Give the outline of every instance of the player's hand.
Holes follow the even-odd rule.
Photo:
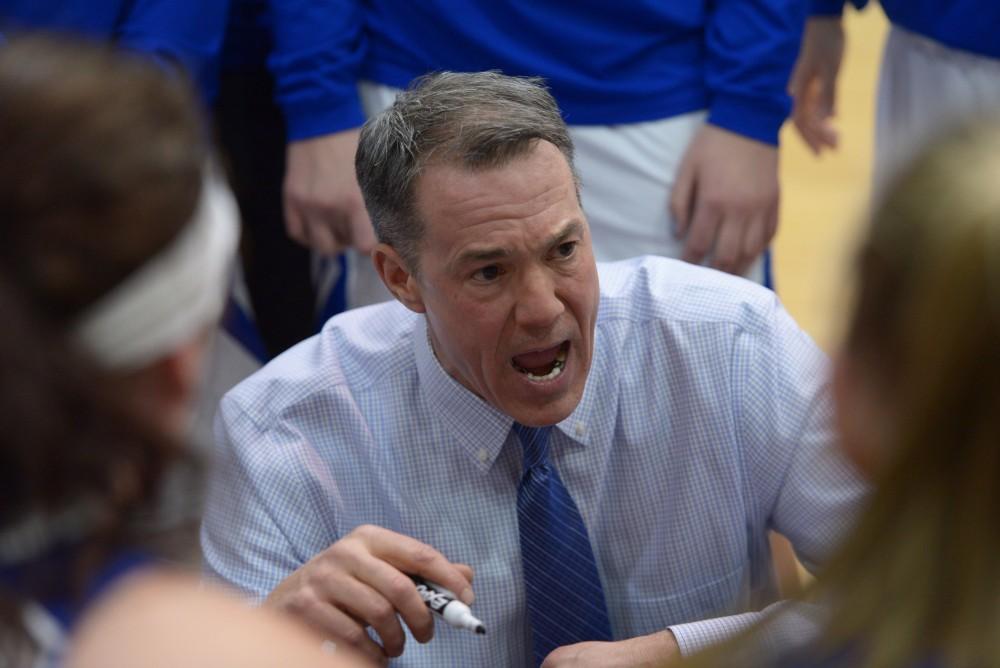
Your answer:
[[[840,17],[814,17],[807,22],[799,55],[789,86],[789,91],[794,101],[792,119],[801,137],[814,153],[818,155],[825,149],[836,149],[839,141],[839,134],[832,121],[836,114],[836,85],[844,50],[844,33]]]
[[[676,234],[685,241],[683,259],[689,262],[699,263],[710,254],[712,266],[730,273],[743,274],[768,245],[777,228],[779,192],[778,179],[778,155],[776,147],[743,136],[707,123],[698,132],[684,156],[671,194],[670,209],[676,224]]]
[[[672,632],[667,630],[623,641],[609,642],[584,642],[558,648],[549,654],[544,661],[541,668],[651,668],[670,666],[680,659],[680,651]]]
[[[354,129],[289,143],[286,154],[286,172],[284,184],[284,213],[287,232],[292,239],[322,254],[333,255],[351,246],[366,254],[375,245],[375,235],[356,179],[354,161],[360,130]]]
[[[385,665],[389,657],[399,657],[404,650],[405,634],[400,621],[401,617],[418,643],[432,639],[434,626],[432,616],[407,573],[420,575],[453,591],[467,604],[472,604],[472,569],[466,565],[452,563],[435,549],[414,539],[377,526],[365,525],[356,529],[291,574],[274,589],[264,604],[297,617],[337,644],[346,643],[380,665]],[[381,641],[381,646],[372,640],[366,630],[373,627]]]

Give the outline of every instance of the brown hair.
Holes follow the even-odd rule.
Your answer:
[[[5,315],[0,335],[0,537],[21,528],[26,517],[42,519],[33,535],[40,551],[70,540],[80,548],[72,572],[59,574],[66,585],[83,586],[91,570],[115,546],[135,540],[133,517],[155,504],[167,466],[176,460],[181,449],[137,411],[124,388],[126,379],[101,370],[73,348],[68,332],[88,307],[151,258],[180,232],[194,212],[208,152],[203,126],[186,82],[136,57],[114,52],[110,47],[33,36],[14,40],[0,49],[0,310]],[[0,655],[31,645],[19,623],[15,596],[0,597]],[[97,509],[67,532],[65,525],[44,520],[83,506]],[[19,595],[42,595],[30,586]],[[31,559],[40,555],[28,553],[10,559]]]
[[[0,214],[0,268],[48,318],[64,326],[176,236],[195,210],[207,148],[202,128],[187,85],[174,74],[171,78],[137,56],[126,56],[107,47],[42,38],[16,39],[0,50]]]
[[[950,666],[1000,665],[1000,516],[1000,178],[1000,123],[979,120],[943,135],[899,175],[874,213],[870,231],[860,253],[857,297],[844,349],[885,393],[890,410],[890,429],[884,449],[889,458],[878,475],[870,505],[820,583],[820,592],[837,602],[825,636],[829,647],[862,642],[864,666],[896,666],[934,655]]]

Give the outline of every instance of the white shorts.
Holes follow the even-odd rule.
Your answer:
[[[886,41],[878,89],[874,178],[877,190],[883,187],[897,167],[905,162],[938,132],[971,115],[1000,111],[1000,60],[946,47],[940,43],[892,25]]]

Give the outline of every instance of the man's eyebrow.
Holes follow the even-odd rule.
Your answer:
[[[551,248],[562,244],[569,238],[575,236],[583,236],[583,232],[584,228],[582,223],[576,219],[565,224],[563,228],[550,237],[545,248]]]
[[[458,266],[474,263],[501,260],[511,255],[510,249],[497,247],[495,248],[475,248],[464,251],[454,260],[453,265]]]
[[[459,254],[451,264],[457,267],[475,263],[496,261],[512,256],[510,249],[500,247],[485,247],[468,249]],[[567,223],[547,240],[544,245],[545,250],[565,242],[565,240],[575,235],[583,236],[583,224],[579,221],[574,220]]]

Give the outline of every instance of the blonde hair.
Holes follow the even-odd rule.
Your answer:
[[[886,463],[878,476],[871,503],[818,586],[836,604],[823,640],[831,647],[860,642],[863,647],[862,666],[898,666],[922,657],[937,656],[948,666],[1000,665],[1000,122],[979,120],[946,133],[924,150],[909,167],[899,174],[873,215],[869,235],[860,252],[857,297],[844,347],[887,393],[892,415]]]
[[[855,527],[807,596],[830,605],[821,635],[804,659],[849,658],[843,665],[878,668],[912,665],[931,658],[951,667],[1000,665],[1000,119],[972,121],[939,137],[898,175],[872,213],[868,234],[859,251],[855,302],[846,335],[845,352],[884,395],[891,425],[884,443],[878,444],[886,459],[876,475],[874,493]],[[740,640],[696,658],[694,665],[733,665],[732,658],[752,656],[762,647],[770,618]]]

